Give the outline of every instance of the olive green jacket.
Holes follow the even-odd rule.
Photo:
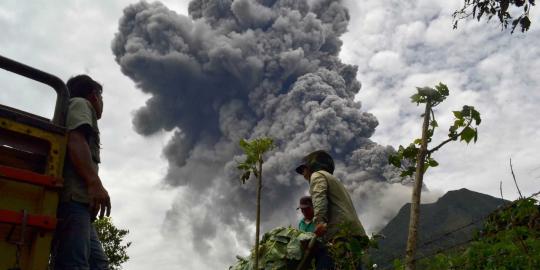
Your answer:
[[[313,173],[310,178],[310,193],[312,197],[315,219],[315,223],[327,223],[327,233],[324,238],[329,240],[338,230],[338,224],[349,223],[351,224],[353,230],[360,236],[365,235],[365,231],[358,217],[352,201],[344,185],[333,175],[323,170],[318,171]]]

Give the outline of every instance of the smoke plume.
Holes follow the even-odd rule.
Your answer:
[[[194,0],[189,4],[189,17],[177,14],[158,2],[152,3],[141,2],[127,7],[119,23],[119,30],[112,43],[112,50],[123,73],[131,78],[139,89],[152,97],[135,114],[133,124],[138,133],[147,136],[162,130],[174,132],[163,152],[170,166],[164,182],[184,191],[168,212],[164,225],[165,232],[183,229],[191,230],[193,247],[203,254],[211,253],[216,239],[224,232],[231,233],[238,243],[251,246],[253,220],[255,215],[255,191],[253,182],[241,186],[235,164],[240,159],[239,138],[273,137],[278,146],[267,158],[264,168],[262,211],[263,232],[277,225],[295,224],[297,199],[307,192],[307,182],[293,172],[301,157],[314,150],[325,149],[336,159],[336,174],[350,190],[359,212],[365,211],[366,200],[376,201],[374,196],[384,196],[384,186],[401,180],[396,172],[387,163],[387,155],[393,148],[380,146],[369,139],[378,124],[377,120],[372,114],[362,111],[361,104],[353,99],[362,86],[356,78],[357,67],[340,62],[338,55],[342,44],[340,37],[347,29],[349,13],[340,0]]]

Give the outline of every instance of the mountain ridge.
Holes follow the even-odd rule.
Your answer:
[[[418,230],[417,251],[417,256],[426,256],[441,250],[467,242],[474,236],[474,232],[479,229],[484,218],[507,201],[499,198],[462,188],[457,190],[449,191],[433,203],[420,205],[420,222]],[[387,266],[392,264],[393,259],[403,257],[405,252],[408,231],[410,207],[410,203],[403,205],[394,218],[390,220],[384,228],[378,233],[384,237],[379,242],[379,248],[370,251],[372,261],[381,266]]]

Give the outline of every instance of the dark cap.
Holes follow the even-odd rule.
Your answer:
[[[335,166],[332,157],[326,151],[322,150],[318,150],[309,154],[302,159],[302,163],[294,170],[299,174],[303,174],[304,168],[308,168],[314,172],[320,170],[324,170],[332,174],[333,174]]]
[[[299,205],[297,208],[298,209],[302,209],[310,207],[313,207],[312,200],[310,196],[304,196],[300,198]]]

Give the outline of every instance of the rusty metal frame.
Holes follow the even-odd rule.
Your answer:
[[[55,217],[40,215],[26,214],[26,216],[24,212],[20,212],[2,209],[0,209],[0,223],[5,223],[17,225],[23,225],[26,217],[26,225],[32,227],[34,227],[51,231],[56,228],[57,220]]]
[[[23,182],[31,184],[45,187],[50,188],[58,188],[62,186],[62,180],[55,177],[36,173],[26,170],[0,165],[0,176],[14,180],[19,182]]]
[[[65,126],[65,118],[67,111],[69,99],[69,92],[66,86],[62,80],[55,76],[45,72],[10,59],[0,55],[0,68],[42,83],[51,87],[57,92],[57,96],[54,114],[52,121],[55,124],[59,126]]]

